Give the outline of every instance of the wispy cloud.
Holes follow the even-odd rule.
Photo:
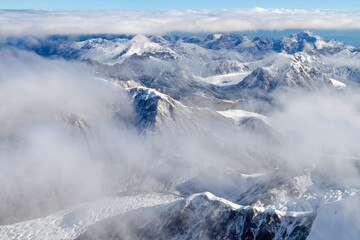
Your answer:
[[[125,34],[147,34],[156,33],[160,34],[173,31],[190,32],[222,32],[256,30],[313,29],[360,29],[360,11],[312,10],[267,9],[259,8],[254,8],[252,9],[224,10],[194,10],[178,11],[174,10],[158,11],[53,11],[31,10],[24,11],[6,10],[0,10],[0,34],[4,36],[34,35],[63,34],[93,34],[102,33]]]

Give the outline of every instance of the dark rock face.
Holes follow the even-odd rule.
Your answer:
[[[285,239],[298,240],[306,239],[309,233],[315,217],[315,213],[302,213],[298,215],[283,215],[274,211],[264,210],[251,207],[244,207],[232,203],[208,193],[192,195],[188,198],[164,207],[159,207],[152,209],[152,217],[150,221],[144,217],[150,215],[145,211],[132,213],[130,216],[119,216],[109,221],[98,224],[86,231],[79,239],[190,239],[233,239],[250,240],[254,239],[259,240]]]
[[[268,71],[262,68],[259,68],[255,70],[241,82],[236,86],[236,87],[240,89],[244,88],[253,89],[259,89],[266,92],[272,91],[276,86],[277,84],[276,77],[274,76]]]
[[[130,91],[130,93],[133,97],[133,103],[138,116],[137,123],[135,124],[139,130],[149,129],[147,130],[154,130],[155,127],[163,121],[171,119],[172,117],[175,106],[170,102],[163,98],[162,98],[153,91],[149,89],[143,88],[135,88]]]

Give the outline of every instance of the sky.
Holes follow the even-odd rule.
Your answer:
[[[360,1],[356,0],[303,0],[299,1],[289,0],[223,0],[201,0],[197,1],[191,0],[172,1],[166,0],[158,0],[154,1],[144,0],[75,0],[50,1],[48,0],[0,0],[0,9],[45,9],[68,10],[162,10],[175,9],[179,10],[192,9],[223,9],[246,8],[262,7],[263,8],[277,8],[300,9],[329,9],[352,10],[360,10]]]

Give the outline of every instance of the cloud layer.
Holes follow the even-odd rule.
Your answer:
[[[0,34],[4,36],[38,35],[61,34],[98,34],[102,33],[115,34],[161,34],[174,31],[187,32],[224,32],[258,30],[312,29],[360,29],[360,12],[356,11],[314,10],[265,9],[261,8],[255,8],[251,9],[225,10],[194,10],[178,11],[174,10],[158,11],[54,11],[32,10],[21,11],[9,10],[0,10]]]

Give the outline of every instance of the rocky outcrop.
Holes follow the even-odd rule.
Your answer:
[[[136,212],[126,216],[120,216],[105,222],[95,225],[78,238],[81,239],[190,239],[239,239],[246,240],[255,239],[259,240],[282,239],[300,240],[305,239],[309,233],[316,214],[310,212],[302,213],[286,213],[275,211],[271,211],[253,207],[245,207],[217,197],[210,193],[203,193],[199,194],[195,194],[187,198],[168,205],[150,210],[152,219],[150,220],[144,216],[150,217],[148,211]]]

